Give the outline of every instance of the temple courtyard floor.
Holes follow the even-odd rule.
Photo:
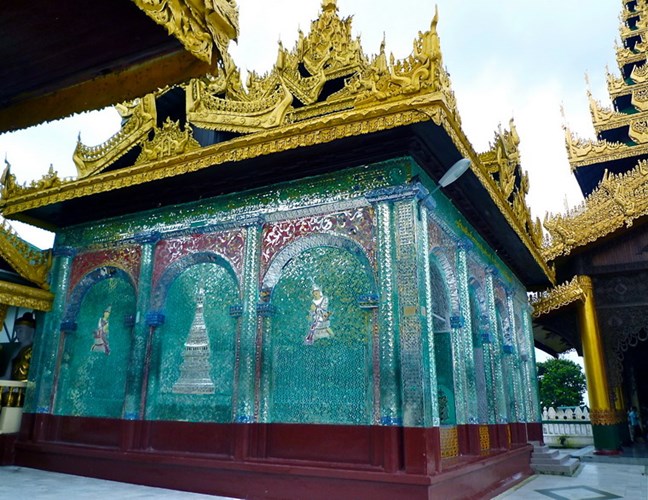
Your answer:
[[[584,459],[574,477],[546,475],[535,475],[495,498],[510,500],[606,500],[610,499],[648,500],[648,464],[595,462]],[[117,498],[121,500],[139,499],[208,499],[213,500],[226,498],[129,484],[43,471],[15,466],[0,467],[0,489],[3,498],[15,500],[62,499]]]

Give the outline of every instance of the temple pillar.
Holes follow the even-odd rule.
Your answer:
[[[398,425],[402,423],[400,411],[400,389],[397,382],[398,359],[397,359],[395,303],[394,248],[394,237],[392,229],[392,208],[388,202],[377,197],[367,197],[374,202],[376,217],[376,227],[379,289],[381,290],[379,313],[380,349],[380,425]]]
[[[436,362],[435,351],[433,317],[432,313],[433,309],[432,283],[428,251],[429,245],[427,225],[428,221],[428,209],[422,204],[419,208],[421,224],[418,231],[420,236],[419,241],[420,280],[423,292],[424,330],[422,337],[423,345],[423,363],[424,375],[423,379],[425,395],[424,400],[424,420],[425,426],[440,427]]]
[[[38,330],[34,345],[35,352],[29,374],[29,386],[36,387],[35,392],[28,391],[26,398],[25,411],[43,414],[53,412],[52,404],[55,388],[54,384],[57,371],[57,364],[60,360],[65,337],[62,332],[61,324],[64,313],[73,259],[76,254],[76,250],[70,247],[60,246],[54,248],[52,252],[53,256],[50,285],[54,298],[51,311],[45,316],[43,324]]]
[[[257,364],[260,360],[261,341],[263,329],[259,327],[259,321],[262,315],[258,315],[258,310],[263,308],[259,305],[259,274],[262,226],[263,222],[259,220],[244,224],[246,233],[245,238],[245,256],[242,283],[242,290],[243,306],[239,322],[238,337],[236,341],[236,367],[234,393],[234,421],[241,423],[249,423],[258,421],[258,409],[255,411],[255,389],[257,382]]]
[[[583,299],[578,308],[580,333],[584,359],[585,371],[590,407],[590,416],[592,424],[594,443],[597,454],[618,454],[621,446],[621,440],[620,425],[624,425],[624,419],[620,418],[611,401],[603,347],[596,309],[592,281],[589,276],[579,276],[578,281],[583,293]]]
[[[527,406],[527,429],[528,439],[531,441],[543,442],[542,425],[542,413],[539,400],[539,391],[535,355],[535,350],[531,320],[532,308],[528,305],[523,309],[524,313],[522,317],[523,325],[523,341],[525,342],[526,358],[522,360],[525,372]]]
[[[480,443],[477,396],[475,374],[474,351],[472,332],[472,321],[470,307],[469,276],[467,254],[470,243],[464,240],[458,243],[456,258],[456,262],[458,281],[458,289],[460,301],[460,319],[457,324],[456,333],[453,337],[453,351],[458,353],[454,360],[458,362],[455,368],[455,378],[460,378],[463,392],[456,394],[457,407],[463,406],[462,412],[463,420],[459,420],[459,410],[457,414],[457,419],[459,438],[460,454],[480,454]]]
[[[142,388],[144,367],[146,362],[146,347],[150,327],[146,321],[146,316],[150,306],[151,290],[154,261],[154,253],[155,247],[161,236],[158,232],[137,233],[134,238],[141,248],[140,270],[138,280],[136,309],[130,360],[127,377],[123,416],[126,420],[135,420],[144,415],[145,411],[142,407]]]
[[[492,266],[488,271],[486,282],[486,288],[488,307],[488,315],[491,334],[490,339],[491,378],[491,382],[493,386],[494,406],[494,422],[497,435],[493,435],[492,443],[497,443],[497,447],[505,449],[508,445],[508,439],[505,427],[508,423],[507,412],[507,402],[502,364],[503,360],[502,341],[498,326],[495,296],[495,276],[497,272]]]

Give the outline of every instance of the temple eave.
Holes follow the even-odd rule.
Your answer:
[[[34,309],[41,311],[47,311],[51,310],[54,296],[50,292],[40,289],[4,281],[0,281],[0,303],[12,306]]]

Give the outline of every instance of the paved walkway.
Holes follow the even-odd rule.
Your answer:
[[[165,499],[174,500],[213,500],[226,498],[129,484],[55,473],[15,466],[0,467],[0,498],[19,500],[63,499],[68,500],[104,498],[113,498],[123,500]],[[521,484],[496,498],[508,500],[610,500],[615,499],[638,500],[648,500],[648,466],[599,463],[583,463],[574,477],[544,475],[534,476]]]
[[[610,500],[615,499],[638,500],[648,500],[648,466],[591,462],[583,462],[573,477],[546,475],[537,475],[530,478],[521,484],[497,497],[497,499],[510,500]]]

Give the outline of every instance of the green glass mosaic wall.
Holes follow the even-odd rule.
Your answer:
[[[263,358],[263,376],[265,391],[264,420],[271,422],[306,422],[360,424],[369,424],[372,413],[372,346],[373,316],[371,311],[360,308],[358,300],[361,295],[375,292],[369,272],[355,256],[344,248],[316,247],[301,252],[287,263],[272,294],[272,303],[276,310],[270,320],[272,325],[264,341]]]
[[[231,421],[232,388],[235,358],[236,320],[230,313],[230,307],[239,304],[238,288],[234,275],[219,263],[199,263],[191,266],[177,277],[169,287],[164,306],[165,322],[155,332],[151,363],[146,416],[150,419],[225,422]],[[203,312],[206,340],[189,337],[198,313],[198,302],[202,297],[204,301]],[[195,353],[199,348],[202,352],[197,357]],[[201,298],[201,290],[205,291]]]
[[[319,177],[66,229],[57,236],[55,251],[61,252],[52,289],[57,291],[56,311],[49,313],[39,334],[42,347],[31,376],[38,388],[29,395],[28,408],[68,415],[208,422],[272,422],[423,426],[470,423],[496,418],[501,423],[525,418],[525,403],[516,400],[522,376],[519,348],[528,345],[523,303],[524,288],[442,194],[436,191],[434,207],[427,206],[421,185],[408,182],[416,174],[429,190],[433,184],[410,158],[403,158]],[[107,353],[102,343],[101,320],[108,306]],[[516,384],[506,391],[494,382],[503,375]],[[480,292],[470,301],[469,280],[479,280]],[[488,401],[477,404],[476,386],[487,386],[481,393]],[[475,364],[474,349],[487,348]],[[533,401],[533,388],[526,388],[526,401]],[[59,364],[56,346],[63,346]],[[495,315],[495,293],[500,307]]]
[[[60,368],[60,382],[57,390],[56,413],[65,415],[107,417],[121,418],[126,384],[126,374],[129,361],[131,345],[131,328],[130,321],[135,309],[135,292],[132,284],[122,277],[115,277],[99,281],[89,289],[82,300],[77,320],[77,331],[70,331],[67,335]]]

